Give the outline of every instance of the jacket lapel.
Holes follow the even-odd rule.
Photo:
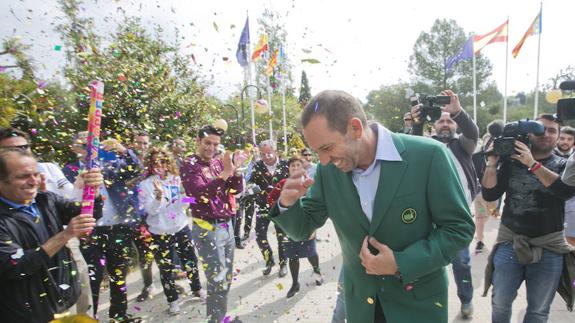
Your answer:
[[[406,160],[405,147],[396,134],[392,134],[392,137],[397,150],[402,157],[403,161],[380,161],[380,174],[379,181],[374,203],[372,220],[369,229],[369,235],[372,236],[375,232],[381,223],[388,210],[390,205],[396,194],[408,165],[408,161]]]

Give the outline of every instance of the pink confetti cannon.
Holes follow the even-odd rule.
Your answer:
[[[90,98],[90,105],[88,117],[87,155],[85,161],[86,169],[88,170],[98,166],[98,152],[100,144],[100,133],[102,112],[104,85],[102,81],[91,81],[90,86],[91,91]],[[95,188],[91,186],[84,186],[81,208],[80,214],[86,214],[93,215],[95,194]]]

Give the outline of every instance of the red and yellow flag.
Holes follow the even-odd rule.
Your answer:
[[[528,29],[517,45],[516,45],[512,51],[512,54],[513,58],[516,58],[525,41],[529,36],[534,35],[541,33],[542,27],[542,11],[540,10],[539,14],[536,16],[533,22]]]
[[[253,52],[251,57],[254,61],[261,57],[262,53],[268,50],[269,49],[268,44],[268,39],[266,34],[262,34]]]
[[[478,53],[482,49],[487,45],[492,43],[499,42],[507,42],[508,38],[508,20],[501,25],[496,28],[490,32],[486,34],[477,36],[474,37],[473,46],[474,54]]]
[[[276,64],[277,64],[277,60],[279,51],[278,49],[275,49],[273,54],[270,60],[266,69],[266,74],[267,76],[271,76],[273,74],[273,70]]]

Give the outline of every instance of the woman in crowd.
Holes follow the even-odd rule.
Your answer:
[[[140,191],[139,195],[143,206],[147,214],[146,223],[153,239],[152,247],[154,251],[155,258],[160,270],[162,285],[169,304],[169,313],[175,315],[179,313],[178,295],[174,278],[174,264],[171,260],[173,249],[177,252],[189,279],[193,296],[205,299],[204,293],[201,288],[197,264],[198,260],[195,253],[191,238],[191,231],[188,225],[188,219],[186,213],[187,206],[182,202],[183,192],[181,188],[181,181],[175,160],[165,149],[151,148],[148,153],[144,162],[146,169],[146,177],[140,184]]]
[[[305,241],[297,242],[290,239],[285,244],[285,252],[286,256],[289,260],[289,267],[292,279],[292,285],[287,294],[287,298],[293,297],[300,289],[300,285],[298,281],[299,269],[299,258],[307,257],[313,269],[313,275],[317,286],[322,285],[323,281],[319,266],[319,259],[316,248],[315,232],[310,239]],[[289,174],[291,177],[294,173],[303,169],[303,160],[297,156],[293,156],[288,161]],[[277,185],[268,195],[268,203],[271,207],[278,199],[286,179],[282,179]]]

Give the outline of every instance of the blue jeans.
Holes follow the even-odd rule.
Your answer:
[[[213,231],[207,230],[194,223],[192,230],[193,240],[197,249],[199,258],[202,262],[207,281],[207,296],[206,303],[208,319],[208,323],[220,323],[226,317],[228,298],[228,294],[231,284],[233,276],[233,265],[235,245],[234,230],[231,219],[227,223],[213,224]]]
[[[510,321],[512,310],[512,304],[517,295],[517,291],[525,279],[528,305],[523,322],[527,323],[542,322],[547,322],[551,303],[555,295],[562,271],[563,263],[563,255],[552,252],[544,249],[540,262],[526,265],[519,263],[511,242],[505,242],[497,247],[494,257],[494,269],[492,281],[493,286],[492,297],[492,322],[497,323]]]
[[[452,266],[454,277],[455,282],[457,287],[457,294],[462,304],[467,304],[471,303],[473,296],[473,288],[471,272],[470,257],[469,249],[470,248],[466,247],[459,251],[457,255],[452,261]]]
[[[331,323],[344,323],[346,318],[345,299],[343,284],[343,268],[342,268],[339,275],[337,289],[338,294],[337,296],[336,305],[334,309]]]

